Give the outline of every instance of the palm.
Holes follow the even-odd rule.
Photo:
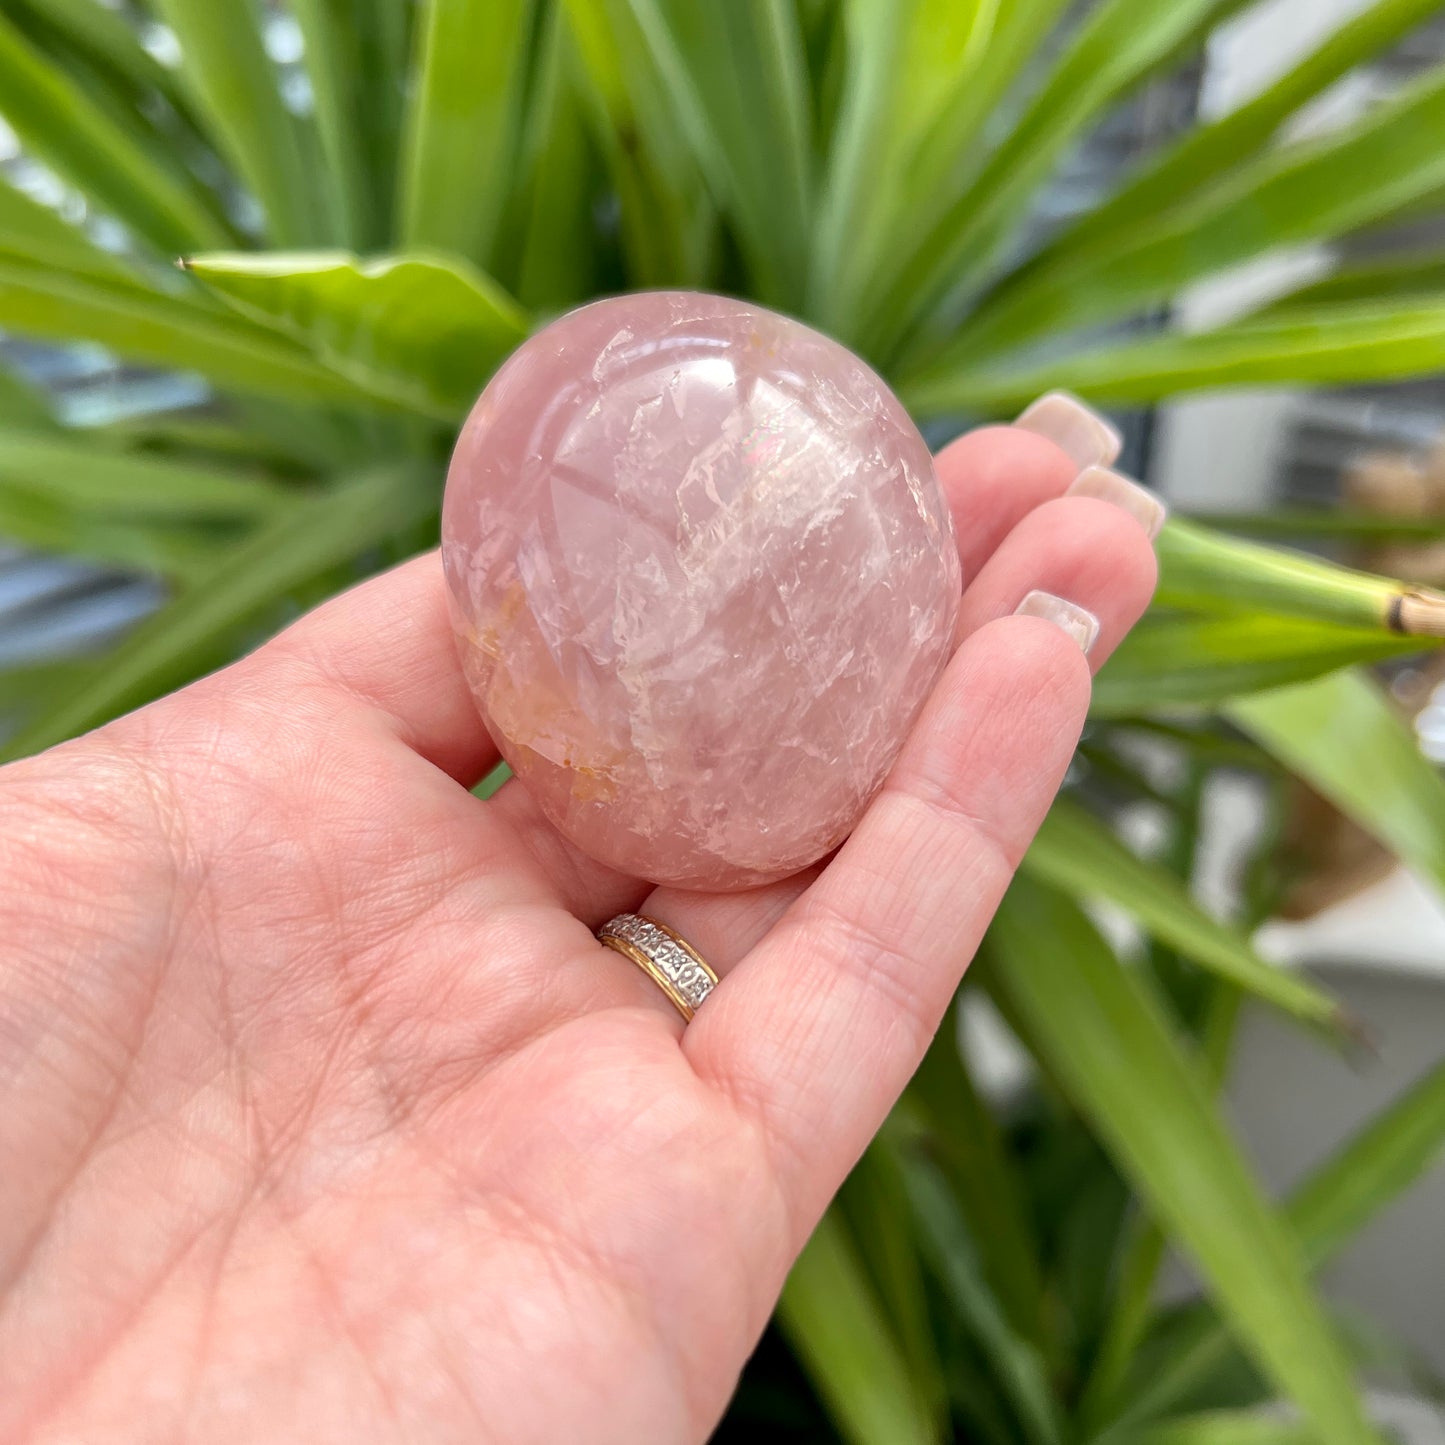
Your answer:
[[[971,636],[870,818],[823,876],[720,899],[645,887],[574,854],[512,785],[484,804],[463,788],[492,762],[450,658],[435,559],[424,559],[333,604],[242,665],[5,776],[1,918],[14,947],[0,971],[0,1165],[13,1206],[0,1211],[0,1379],[0,1436],[556,1440],[701,1440],[717,1417],[807,1232],[909,1075],[1068,759],[1087,695],[1078,655],[1055,628],[1023,621],[975,630],[1040,585],[1100,614],[1105,654],[1145,604],[1153,574],[1143,533],[1121,511],[1081,498],[1053,501],[1075,469],[1041,439],[994,431],[960,442],[944,467],[964,543]],[[728,977],[687,1032],[648,979],[591,937],[612,913],[642,905],[678,926]]]

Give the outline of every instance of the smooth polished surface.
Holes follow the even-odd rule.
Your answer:
[[[794,321],[738,301],[690,293],[644,293],[596,303],[561,318],[522,346],[491,381],[464,427],[450,467],[443,513],[443,557],[465,671],[486,724],[512,768],[555,824],[589,855],[639,877],[715,889],[743,888],[789,874],[824,855],[845,837],[879,786],[953,649],[962,579],[949,514],[924,440],[880,378],[844,348]]]

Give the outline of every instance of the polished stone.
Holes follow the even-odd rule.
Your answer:
[[[547,817],[584,852],[631,875],[711,889],[739,889],[790,874],[826,854],[847,835],[880,785],[952,651],[962,580],[950,516],[922,436],[882,381],[848,350],[795,321],[742,302],[692,293],[643,293],[596,303],[564,316],[527,341],[495,375],[465,425],[450,467],[443,513],[443,557],[465,672],[489,732]]]

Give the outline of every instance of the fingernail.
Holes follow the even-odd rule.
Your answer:
[[[1138,521],[1151,540],[1157,537],[1166,519],[1167,509],[1161,501],[1143,486],[1123,474],[1106,467],[1095,465],[1086,468],[1070,486],[1067,494],[1097,498],[1120,508]]]
[[[1015,615],[1038,617],[1056,624],[1075,641],[1085,655],[1089,653],[1099,634],[1100,622],[1094,614],[1072,602],[1041,590],[1031,590],[1016,609]]]
[[[1122,448],[1122,436],[1115,428],[1077,398],[1067,392],[1050,392],[1031,404],[1015,421],[1014,425],[1042,436],[1053,442],[1069,455],[1081,469],[1098,464],[1107,465],[1116,460]]]

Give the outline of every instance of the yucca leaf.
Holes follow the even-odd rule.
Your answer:
[[[1445,1065],[1432,1068],[1347,1139],[1292,1192],[1286,1208],[1310,1266],[1317,1269],[1329,1262],[1356,1234],[1436,1164],[1445,1152]],[[1232,1343],[1215,1319],[1199,1318],[1162,1360],[1155,1360],[1148,1375],[1123,1399],[1116,1433],[1127,1439],[1126,1423],[1163,1413],[1187,1396],[1228,1357]]]
[[[1021,1439],[1031,1445],[1058,1445],[1064,1436],[1042,1358],[1036,1348],[1015,1333],[1003,1309],[985,1279],[983,1262],[944,1180],[932,1165],[913,1159],[906,1166],[905,1179],[920,1246],[928,1256],[934,1274],[960,1322],[988,1366],[1002,1394],[1013,1411]]]
[[[352,249],[370,252],[388,249],[397,242],[395,207],[406,104],[413,82],[409,67],[413,52],[414,19],[419,6],[394,0],[302,0],[307,7],[324,6],[333,18],[329,34],[319,42],[319,61],[307,34],[308,65],[330,63],[333,74],[328,84],[337,91],[334,103],[318,94],[318,126],[328,155],[336,153],[342,141],[327,132],[338,124],[349,127],[349,146],[358,158],[362,199],[356,222],[365,224],[360,239],[345,242]]]
[[[884,1308],[915,1393],[938,1432],[947,1414],[947,1390],[933,1325],[917,1233],[914,1228],[907,1185],[896,1146],[886,1131],[864,1154],[846,1180],[833,1206],[848,1226],[856,1254]]]
[[[311,481],[340,462],[344,466],[375,457],[368,444],[359,444],[343,430],[345,423],[335,416],[232,396],[227,399],[225,419],[208,412],[161,413],[122,418],[89,431],[99,446],[139,451],[205,465],[257,467],[291,480]],[[305,431],[293,423],[299,413],[306,425]]]
[[[837,281],[829,280],[831,300],[820,296],[810,309],[836,331],[874,351],[907,328],[908,308],[919,279],[919,266],[899,277],[896,256],[911,257],[925,236],[936,247],[949,228],[949,207],[985,167],[989,150],[980,133],[997,118],[1002,101],[1068,7],[1067,0],[1012,0],[999,4],[973,2],[948,7],[954,24],[972,23],[972,34],[952,54],[936,44],[933,64],[953,59],[954,72],[938,113],[910,149],[895,133],[894,110],[908,117],[914,106],[903,78],[908,55],[929,49],[933,5],[916,3],[872,8],[891,27],[886,33],[893,62],[874,36],[866,35],[850,92],[866,84],[867,110],[854,121],[858,129],[851,156],[835,146],[834,162],[853,205],[837,217],[832,244],[841,251]],[[976,35],[987,36],[981,62],[974,65],[973,42]],[[831,276],[826,267],[819,267],[818,278]]]
[[[1141,7],[1136,0],[1103,0],[1085,19],[1047,78],[982,170],[911,250],[895,285],[882,288],[876,316],[885,324],[865,333],[876,350],[888,355],[904,323],[932,313],[946,295],[954,294],[984,274],[1006,229],[1015,223],[1070,144],[1108,104],[1200,36],[1232,0],[1175,0],[1172,4]]]
[[[283,247],[323,243],[331,232],[305,159],[312,153],[305,129],[283,102],[276,71],[262,42],[263,11],[255,0],[151,0],[158,15],[173,29],[181,46],[181,73],[195,104],[205,118],[215,142],[265,210],[269,239]],[[173,247],[180,253],[205,248],[193,241]]]
[[[307,344],[337,372],[369,390],[412,397],[416,409],[443,420],[457,419],[470,405],[499,361],[527,335],[527,317],[493,281],[462,261],[423,255],[390,257],[364,262],[346,253],[271,253],[255,255],[238,253],[197,257],[186,263],[187,269],[251,318],[274,325],[299,342]]]
[[[1121,234],[1107,233],[1091,244],[1070,247],[1048,264],[1003,287],[966,322],[937,364],[1010,350],[1045,333],[1057,333],[1138,310],[1176,294],[1187,283],[1272,250],[1354,229],[1445,183],[1445,155],[1432,141],[1445,127],[1445,67],[1427,75],[1354,126],[1316,140],[1276,150],[1230,172],[1225,179],[1161,215],[1135,220]]]
[[[1234,512],[1212,511],[1196,514],[1189,520],[1215,531],[1257,539],[1318,540],[1326,542],[1430,541],[1445,535],[1445,515],[1407,516],[1344,510],[1322,506],[1284,507],[1263,512]]]
[[[928,1129],[930,1148],[974,1237],[989,1242],[980,1263],[992,1291],[1015,1328],[1024,1338],[1039,1342],[1044,1336],[1044,1293],[1038,1240],[1034,1237],[1021,1185],[995,1118],[977,1092],[960,1050],[957,1002],[945,1018],[907,1092],[907,1102],[919,1112]]]
[[[1082,249],[1130,241],[1139,226],[1150,224],[1168,209],[1236,168],[1270,141],[1283,122],[1314,97],[1439,10],[1439,0],[1376,0],[1344,23],[1295,66],[1252,99],[1218,119],[1194,127],[1143,164],[1115,194],[1068,225],[1018,274],[1017,282]]]
[[[165,164],[155,159],[135,133],[122,128],[28,42],[10,20],[0,14],[0,111],[30,152],[157,246],[172,252],[228,245],[231,236],[193,186],[182,184]]]
[[[889,121],[904,140],[920,137],[931,130],[958,100],[959,91],[972,83],[985,57],[992,61],[1026,16],[1033,26],[1049,27],[1055,6],[1038,3],[1023,4],[1011,0],[913,0],[912,19],[901,55],[903,88]]]
[[[1319,307],[1343,303],[1379,303],[1386,300],[1398,301],[1438,299],[1445,295],[1445,257],[1436,251],[1392,257],[1376,263],[1347,267],[1286,295],[1255,316],[1282,316],[1296,311],[1311,312]]]
[[[305,62],[314,97],[317,126],[326,161],[325,176],[331,187],[343,245],[358,251],[377,249],[385,243],[386,225],[379,204],[379,187],[371,174],[358,120],[375,101],[368,91],[354,4],[349,0],[292,0],[293,11],[303,34]]]
[[[33,431],[55,429],[58,425],[48,397],[9,367],[0,366],[0,445],[9,428],[23,428]]]
[[[941,1434],[914,1389],[905,1362],[839,1217],[831,1212],[823,1218],[790,1272],[778,1308],[778,1321],[829,1410],[835,1425],[849,1445],[936,1445]]]
[[[225,313],[127,283],[71,274],[39,262],[24,261],[0,251],[0,325],[23,335],[63,341],[85,339],[106,346],[121,356],[186,371],[198,371],[221,387],[294,401],[323,402],[367,410],[406,411],[409,398],[390,392],[372,395],[313,357],[285,337],[261,330]]]
[[[1116,1284],[1108,1322],[1091,1362],[1088,1381],[1077,1410],[1082,1433],[1092,1437],[1096,1426],[1108,1417],[1112,1402],[1127,1377],[1147,1335],[1156,1300],[1159,1272],[1165,1261],[1168,1239],[1158,1223],[1145,1213],[1134,1217],[1115,1266]],[[1199,1030],[1199,1051],[1207,1086],[1216,1097],[1226,1077],[1244,994],[1232,985],[1219,984],[1210,991]],[[1269,829],[1256,846],[1256,858],[1276,841]],[[1202,781],[1207,775],[1201,767],[1194,772]]]
[[[1445,1407],[1445,1380],[1424,1351],[1403,1339],[1395,1330],[1357,1309],[1336,1304],[1331,1311],[1336,1327],[1357,1365],[1370,1379],[1379,1380],[1384,1376],[1410,1390],[1423,1400]]]
[[[1388,214],[1380,217],[1360,234],[1362,238],[1372,239],[1382,232],[1387,232],[1396,228],[1413,226],[1416,222],[1437,220],[1445,209],[1445,185],[1413,198]]]
[[[1127,1445],[1330,1445],[1329,1437],[1311,1425],[1283,1418],[1276,1412],[1238,1411],[1226,1410],[1185,1417],[1146,1429],[1127,1437]],[[1122,1438],[1117,1445],[1126,1445]]]
[[[1433,373],[1445,367],[1445,297],[1395,303],[1349,304],[1245,321],[1200,334],[1174,333],[1043,360],[1010,364],[976,359],[955,370],[941,363],[900,379],[899,392],[916,413],[927,418],[973,411],[996,413],[1019,407],[1046,389],[1062,386],[1104,403],[1145,403],[1181,392],[1286,383],[1330,384],[1397,379]]]
[[[715,184],[719,205],[733,221],[760,298],[776,305],[797,304],[806,261],[810,166],[807,89],[801,31],[790,0],[733,0],[725,5],[697,5],[694,0],[627,0],[678,124],[697,157],[703,175]]]
[[[513,774],[509,764],[500,761],[496,767],[473,787],[472,792],[474,796],[484,801],[493,796]]]
[[[622,239],[635,285],[700,285],[710,281],[715,261],[715,212],[695,156],[682,133],[643,36],[625,0],[562,0],[578,51],[595,136],[607,159],[620,204]]]
[[[127,518],[258,520],[293,505],[297,493],[255,474],[106,451],[84,436],[0,430],[0,482],[71,507]]]
[[[1358,672],[1348,670],[1315,681],[1231,702],[1224,710],[1246,733],[1418,872],[1445,889],[1445,779],[1422,755],[1415,737],[1374,684]]]
[[[118,257],[101,249],[82,231],[62,218],[56,211],[19,191],[4,178],[0,178],[0,260],[12,256],[45,263],[60,269],[80,274],[135,281],[135,273]]]
[[[411,462],[386,465],[325,493],[307,497],[219,557],[207,578],[186,590],[141,625],[107,658],[104,665],[6,744],[4,757],[24,756],[86,730],[163,691],[187,682],[213,662],[217,651],[242,628],[267,614],[295,587],[424,520],[436,510],[437,490],[424,464]]]
[[[840,7],[847,67],[841,113],[829,151],[827,181],[806,311],[833,333],[852,341],[860,332],[861,306],[892,272],[894,260],[939,213],[941,200],[958,194],[961,167],[982,155],[976,131],[1063,10],[1065,0],[893,0],[858,0]]]
[[[209,186],[196,186],[196,178],[204,174],[214,182],[218,161],[175,70],[156,59],[142,44],[141,19],[134,14],[112,9],[102,0],[10,0],[10,9],[25,35],[124,132],[132,132],[154,161],[164,166],[174,181],[195,195],[222,227],[230,227],[224,198]]]
[[[1155,1307],[1159,1274],[1168,1253],[1168,1238],[1150,1216],[1136,1213],[1123,1232],[1113,1264],[1113,1294],[1105,1327],[1089,1365],[1087,1384],[1077,1406],[1081,1437],[1092,1440],[1098,1437],[1098,1425],[1108,1417],[1109,1410],[1147,1335]]]
[[[1130,633],[1098,677],[1090,712],[1094,717],[1121,717],[1176,708],[1197,708],[1307,680],[1354,664],[1416,653],[1437,641],[1296,618],[1249,612],[1232,612],[1221,615],[1151,613]]]
[[[576,67],[580,64],[563,6],[553,5],[546,13],[539,49],[535,87],[521,141],[517,189],[510,209],[521,218],[504,274],[515,277],[516,296],[524,306],[557,310],[593,294],[600,261],[592,219],[604,187],[597,153],[588,130],[585,106],[577,90]],[[502,244],[511,248],[510,236]]]
[[[1298,1248],[1259,1192],[1217,1114],[1196,1064],[1183,1051],[1141,977],[1122,967],[1075,904],[1032,879],[1020,878],[1007,896],[990,933],[988,979],[1025,1023],[1028,1039],[1147,1202],[1150,1211],[1193,1256],[1240,1339],[1281,1388],[1302,1407],[1334,1445],[1373,1442],[1341,1350],[1310,1292]]]
[[[151,90],[163,96],[179,110],[185,102],[173,71],[162,64],[142,46],[137,29],[122,15],[96,0],[19,0],[20,5],[42,21],[89,58],[121,74],[139,91]]]
[[[822,183],[814,268],[805,304],[808,314],[824,326],[853,340],[847,329],[857,315],[844,303],[843,278],[850,242],[866,232],[871,186],[884,168],[888,136],[887,114],[894,96],[910,6],[905,0],[895,6],[886,0],[842,0],[837,19],[843,81]]]
[[[1136,856],[1105,825],[1073,800],[1063,796],[1056,802],[1024,860],[1024,872],[1082,899],[1113,903],[1138,920],[1155,937],[1213,973],[1302,1022],[1335,1032],[1345,1026],[1345,1015],[1336,1000],[1304,978],[1265,961],[1237,931],[1204,912],[1177,878],[1164,867]]]
[[[330,454],[329,448],[298,452],[263,431],[209,415],[192,413],[129,416],[88,430],[86,434],[99,447],[134,452],[203,465],[220,464],[223,468],[254,467],[292,478],[308,478]]]
[[[1030,66],[1037,66],[1046,52],[1049,36],[1070,8],[1067,0],[971,0],[962,6],[928,0],[913,34],[909,51],[934,74],[940,105],[928,120],[910,165],[912,182],[906,195],[917,205],[919,220],[935,221],[962,189],[961,182],[979,173],[988,156],[984,130],[997,120],[1011,89]],[[970,28],[963,45],[937,47],[930,58],[930,35],[940,23],[950,26],[956,39],[965,24]],[[977,65],[968,67],[971,47],[982,51]],[[905,99],[901,103],[914,111],[917,103]]]
[[[75,687],[95,666],[94,658],[82,656],[32,660],[28,657],[24,660],[0,667],[0,730],[13,729],[16,721],[61,692]]]
[[[84,559],[101,565],[151,573],[182,582],[200,582],[213,571],[228,540],[195,526],[148,520],[132,520],[112,512],[101,512],[45,490],[32,490],[0,476],[0,533],[10,543],[45,552]]]
[[[490,266],[515,157],[535,0],[427,0],[422,12],[415,86],[405,128],[398,208],[401,242],[410,249],[438,248],[465,257],[483,267]]]
[[[35,662],[18,662],[0,666],[0,698],[7,709],[14,702],[25,701],[27,705],[36,695],[51,692],[58,686],[73,682],[95,663],[90,657],[46,657]]]
[[[1445,1155],[1445,1065],[1443,1061],[1415,1081],[1291,1193],[1288,1211],[1313,1265],[1322,1265],[1349,1243],[1380,1211],[1384,1202],[1397,1198]]]

